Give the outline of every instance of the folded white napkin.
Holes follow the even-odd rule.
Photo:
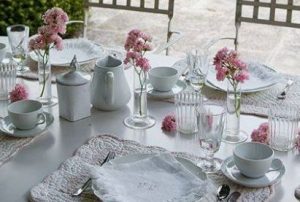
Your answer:
[[[134,162],[117,164],[109,163],[101,167],[94,167],[91,172],[93,179],[93,189],[95,194],[105,202],[176,202],[191,202],[196,201],[207,194],[215,191],[215,188],[209,180],[201,180],[189,171],[170,154],[165,153],[148,157]]]

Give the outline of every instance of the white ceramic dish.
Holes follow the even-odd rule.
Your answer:
[[[75,55],[76,55],[78,63],[80,64],[84,64],[96,59],[105,57],[105,52],[103,48],[100,46],[95,44],[87,39],[80,38],[78,39],[67,39],[63,40],[63,46],[64,46],[63,50],[59,51],[54,48],[53,47],[50,51],[50,60],[52,65],[57,66],[68,66],[72,60],[74,56]],[[38,61],[37,56],[34,52],[30,52],[30,56],[33,60],[37,62]]]
[[[245,187],[258,188],[269,186],[276,183],[280,181],[285,172],[285,169],[284,164],[281,169],[276,171],[272,171],[267,173],[262,177],[258,178],[249,178],[241,174],[235,165],[233,157],[230,157],[225,160],[224,161],[221,167],[221,170],[224,175],[229,179],[237,184],[245,186]],[[273,165],[274,159],[271,165],[271,169],[276,165]]]
[[[40,134],[46,130],[49,125],[51,125],[54,119],[53,115],[49,113],[45,112],[44,112],[46,119],[45,123],[38,125],[34,128],[29,130],[20,130],[15,127],[11,122],[10,118],[8,116],[0,120],[0,132],[4,133],[6,135],[16,137],[32,137]]]
[[[174,97],[177,94],[186,89],[187,85],[184,81],[178,80],[174,87],[169,91],[165,92],[158,91],[154,90],[153,86],[149,83],[147,85],[148,92],[147,92],[149,97],[151,97],[161,99],[166,99]]]
[[[156,67],[149,70],[149,80],[155,90],[163,92],[165,92],[169,91],[173,88],[177,81],[179,76],[178,75],[178,70],[174,68],[170,67]]]
[[[241,88],[241,92],[244,93],[250,93],[262,91],[267,89],[273,86],[279,82],[280,81],[280,77],[275,70],[267,66],[257,63],[250,63],[248,64],[249,76],[249,80],[247,80],[242,84]],[[227,83],[226,79],[223,81],[218,81],[216,78],[216,72],[214,68],[211,68],[208,73],[206,83],[207,86],[212,88],[215,89],[226,92],[227,90]]]

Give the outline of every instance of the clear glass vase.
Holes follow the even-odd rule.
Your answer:
[[[44,51],[40,51],[38,55],[38,70],[39,90],[39,95],[38,99],[43,105],[44,106],[54,106],[56,103],[57,105],[57,98],[56,98],[52,96],[51,83],[52,79],[51,73],[50,52],[51,51],[48,50]]]
[[[124,121],[124,123],[127,127],[135,129],[146,129],[151,127],[155,125],[155,121],[156,122],[154,118],[148,115],[147,102],[147,72],[145,72],[137,68],[132,68],[134,69],[133,90],[134,97],[133,114],[129,117],[127,117]]]
[[[230,143],[238,143],[243,142],[247,140],[247,135],[241,132],[240,129],[240,117],[241,97],[241,85],[237,82],[232,81],[228,81],[227,84],[227,94],[226,107],[227,111],[226,118],[226,131],[224,136],[223,137],[223,141]]]

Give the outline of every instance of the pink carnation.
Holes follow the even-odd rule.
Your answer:
[[[20,100],[24,100],[28,98],[28,93],[25,87],[26,86],[24,86],[20,84],[16,84],[15,88],[8,94],[10,94],[10,98],[11,102],[15,102]]]
[[[218,51],[214,58],[214,60],[213,65],[214,63],[217,74],[216,72],[216,77],[218,81],[222,81],[226,78],[232,81],[232,83],[239,83],[239,82],[243,83],[244,81],[249,79],[249,75],[246,63],[245,63],[238,58],[238,55],[236,51],[232,50],[230,50],[225,47]]]
[[[60,8],[54,7],[54,8],[47,10],[43,16],[44,23],[49,26],[58,33],[64,34],[66,29],[66,23],[69,19],[67,14]]]
[[[161,127],[164,131],[168,132],[172,132],[176,131],[176,120],[174,115],[167,115],[164,119],[162,123],[162,127]]]
[[[251,138],[253,142],[258,142],[262,143],[269,144],[269,127],[268,123],[262,123],[259,127],[258,129],[254,129],[251,135]]]
[[[45,39],[43,35],[36,35],[32,37],[29,42],[29,51],[35,50],[44,49],[47,47],[47,44]]]
[[[136,65],[140,67],[144,72],[148,72],[151,67],[147,58],[144,58],[143,57],[139,58],[136,62]]]

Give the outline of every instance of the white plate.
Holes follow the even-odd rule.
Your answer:
[[[269,88],[276,84],[280,81],[280,77],[278,73],[273,69],[267,66],[257,63],[250,63],[248,64],[249,76],[249,80],[247,80],[242,84],[241,88],[241,92],[244,93],[249,93],[256,92],[268,89]],[[208,73],[207,78],[206,85],[209,87],[226,92],[227,90],[227,83],[226,79],[223,81],[218,81],[216,78],[216,70],[213,68],[211,68]]]
[[[53,115],[49,113],[45,112],[44,112],[46,119],[45,123],[39,125],[32,129],[28,130],[20,130],[18,129],[12,124],[10,119],[9,116],[5,117],[4,119],[0,120],[0,131],[7,135],[15,137],[32,137],[37,135],[40,134],[46,130],[49,125],[51,125],[54,119]]]
[[[152,85],[149,82],[147,85],[148,92],[147,92],[149,97],[152,97],[161,99],[165,99],[175,97],[173,96],[181,92],[186,89],[187,86],[185,82],[180,80],[178,80],[174,87],[169,91],[165,92],[158,91],[154,90]]]
[[[221,169],[222,173],[229,179],[236,183],[247,187],[258,188],[269,186],[278,182],[284,174],[285,172],[285,167],[283,166],[280,170],[276,171],[272,171],[267,173],[262,177],[258,178],[249,178],[241,174],[236,167],[234,161],[233,157],[228,157],[223,163]],[[271,167],[272,169],[272,164]]]
[[[50,51],[50,60],[52,65],[57,66],[68,66],[72,60],[75,54],[79,63],[80,64],[84,64],[98,58],[102,58],[105,56],[105,52],[103,48],[100,46],[95,44],[87,39],[80,38],[78,39],[67,39],[63,40],[63,46],[64,46],[63,50],[59,51],[54,48],[53,47]],[[33,60],[37,62],[37,55],[32,51],[29,55]]]

